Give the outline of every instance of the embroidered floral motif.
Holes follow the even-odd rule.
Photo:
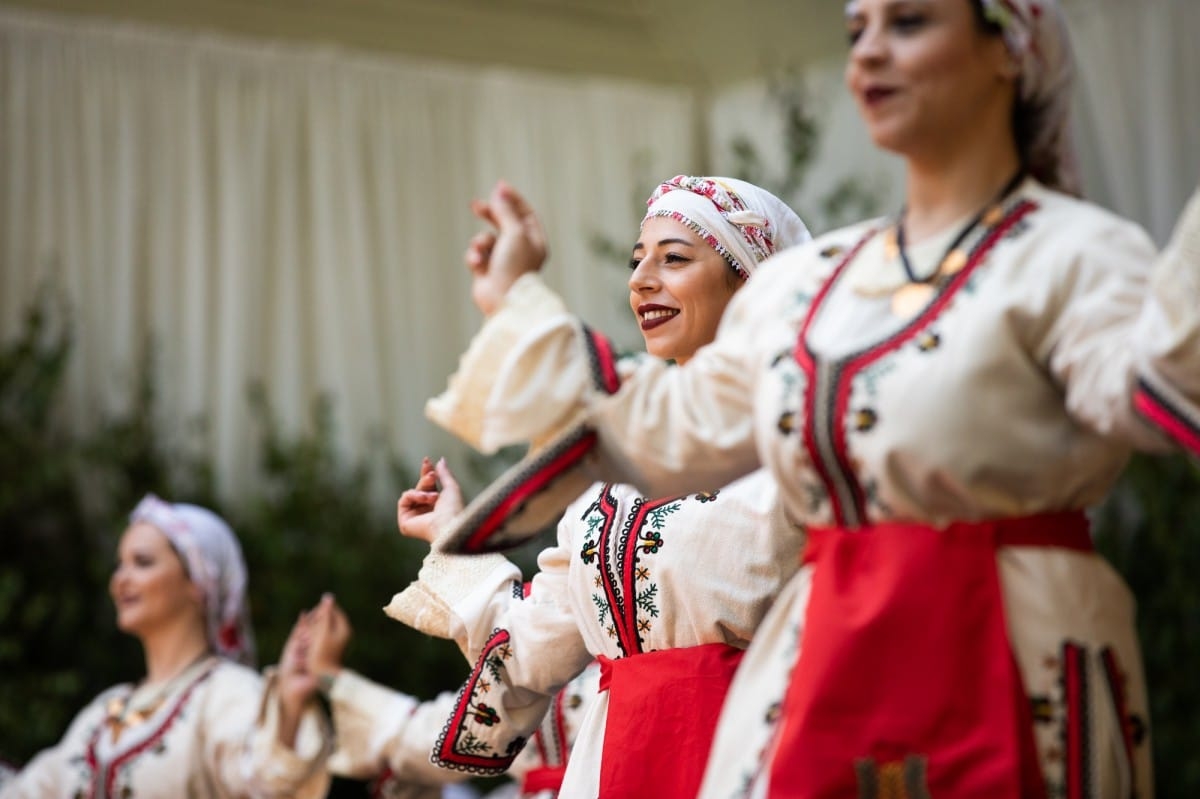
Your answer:
[[[492,707],[482,702],[469,706],[472,717],[475,722],[489,727],[494,725],[500,721],[499,713]]]
[[[596,501],[587,508],[582,517],[586,530],[580,556],[583,563],[597,569],[593,582],[597,589],[591,596],[599,624],[609,637],[616,640],[621,652],[626,655],[642,651],[642,638],[652,630],[650,620],[659,617],[658,588],[647,565],[637,561],[641,557],[657,554],[667,543],[663,533],[672,515],[680,510],[685,499],[675,497],[661,500],[634,499],[626,510],[621,508],[612,485],[604,485]],[[623,521],[618,528],[618,513],[623,514]]]
[[[437,765],[478,774],[499,774],[506,770],[525,743],[525,736],[517,736],[505,741],[503,724],[505,720],[495,705],[482,701],[481,697],[490,691],[492,682],[502,684],[507,659],[512,659],[513,653],[508,631],[497,628],[483,647],[472,672],[460,690],[454,709],[439,737],[431,758]],[[491,676],[491,681],[484,678],[485,672]]]
[[[638,547],[643,554],[654,554],[658,552],[663,543],[661,534],[655,530],[642,534],[638,541]]]
[[[786,436],[795,431],[796,427],[796,416],[795,412],[790,410],[782,413],[779,418],[776,426],[780,433]]]
[[[933,331],[923,331],[916,337],[916,343],[919,350],[923,352],[929,352],[937,348],[940,344],[941,340],[939,335]]]
[[[853,428],[858,432],[866,432],[874,428],[878,420],[878,415],[873,409],[869,408],[862,408],[854,412],[852,419]]]
[[[708,503],[716,500],[720,492],[720,488],[711,492],[700,492],[696,494],[694,498],[702,503]]]

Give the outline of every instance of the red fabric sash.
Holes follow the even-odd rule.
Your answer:
[[[565,766],[544,766],[531,769],[525,774],[521,786],[521,795],[527,795],[548,790],[553,791],[557,794],[561,787],[565,771]]]
[[[1008,639],[995,553],[1000,546],[1049,546],[1091,551],[1087,522],[1082,513],[1057,513],[981,523],[959,523],[940,531],[923,525],[881,524],[863,530],[809,529],[804,561],[816,564],[799,658],[785,698],[779,735],[770,773],[770,797],[812,799],[872,796],[1002,799],[1046,796],[1033,742],[1028,703]]]
[[[614,660],[598,655],[601,666],[600,689],[610,691],[600,778],[600,797],[626,799],[693,799],[698,793],[721,707],[744,651],[724,644],[709,644],[693,647],[659,650]]]

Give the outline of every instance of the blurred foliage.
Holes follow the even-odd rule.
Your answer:
[[[1200,758],[1196,754],[1200,739],[1200,684],[1193,670],[1200,666],[1200,540],[1200,465],[1181,456],[1162,458],[1135,456],[1113,493],[1097,514],[1097,546],[1128,582],[1139,604],[1137,617],[1149,695],[1157,798],[1162,799],[1192,799],[1200,795]]]
[[[260,665],[274,662],[299,611],[316,603],[324,590],[334,592],[356,631],[345,664],[380,682],[424,698],[457,686],[468,670],[454,644],[422,635],[385,617],[381,610],[395,592],[414,579],[427,545],[398,536],[393,506],[379,507],[369,500],[366,463],[341,461],[334,450],[334,409],[325,398],[314,401],[309,432],[291,438],[280,429],[261,391],[251,391],[248,406],[260,425],[262,492],[237,506],[225,507],[214,495],[210,470],[196,447],[177,441],[169,453],[153,431],[154,403],[149,356],[145,357],[132,407],[116,418],[102,419],[85,435],[62,426],[58,407],[73,334],[68,311],[58,294],[48,288],[29,306],[21,334],[0,351],[0,674],[0,757],[20,763],[61,737],[74,714],[101,689],[118,682],[137,679],[145,670],[139,645],[116,630],[106,585],[127,514],[148,490],[170,500],[195,502],[220,512],[238,532],[250,570],[249,592]],[[413,478],[394,456],[385,452],[396,496]],[[362,786],[342,782],[332,795],[362,795]]]

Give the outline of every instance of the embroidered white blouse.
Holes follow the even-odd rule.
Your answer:
[[[432,550],[415,582],[393,600],[388,613],[427,633],[453,638],[475,667],[463,688],[463,698],[434,754],[445,765],[486,774],[502,770],[512,761],[512,740],[528,735],[544,717],[552,695],[598,655],[616,659],[647,652],[717,643],[744,649],[777,593],[796,570],[802,537],[779,514],[774,482],[760,471],[722,489],[648,501],[628,485],[596,484],[566,510],[558,526],[557,545],[541,552],[529,596],[522,599],[519,569],[499,555],[449,556]],[[598,790],[609,693],[601,692],[589,703],[568,762],[562,796],[595,796]]]
[[[1200,453],[1200,194],[1185,212],[1171,247],[1159,258],[1144,231],[1110,213],[1027,180],[1008,204],[1002,221],[967,238],[970,262],[911,320],[893,316],[889,295],[907,279],[874,230],[887,222],[855,225],[774,257],[733,300],[715,341],[681,369],[646,363],[612,395],[598,389],[578,322],[534,274],[521,278],[465,354],[447,392],[427,404],[429,417],[484,451],[520,441],[539,441],[580,420],[598,430],[600,445],[589,457],[598,477],[628,480],[654,495],[711,488],[764,465],[778,480],[787,517],[798,525],[855,527],[886,520],[944,523],[1086,508],[1105,496],[1133,448],[1162,451],[1174,444]],[[1095,697],[1110,697],[1089,719],[1093,778],[1115,785],[1137,783],[1140,795],[1151,795],[1144,689],[1128,591],[1098,556],[1061,550],[1008,547],[997,554],[1012,643],[1035,713],[1037,743],[1051,787],[1084,777],[1070,774],[1073,753],[1063,751],[1062,732],[1088,709],[1069,707],[1063,691],[1064,646],[1080,647]],[[760,712],[769,682],[787,678],[777,664],[792,642],[810,574],[804,568],[751,648],[726,705],[726,716]],[[763,789],[753,784],[760,747],[746,744],[743,731],[722,722],[703,795],[722,796]],[[954,230],[908,250],[918,274],[933,273]]]
[[[329,779],[324,767],[329,739],[315,712],[305,715],[294,750],[281,746],[276,739],[277,715],[274,704],[264,702],[264,680],[256,671],[224,659],[212,658],[192,678],[178,684],[146,722],[124,729],[115,742],[105,718],[109,702],[128,695],[134,687],[125,683],[102,692],[76,716],[60,743],[38,754],[2,791],[2,799],[171,799],[191,797],[210,799],[319,799],[328,791]]]

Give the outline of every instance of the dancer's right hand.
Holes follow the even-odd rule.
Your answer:
[[[547,256],[547,245],[543,229],[532,207],[514,188],[502,181],[496,184],[487,202],[473,200],[471,206],[473,213],[493,228],[479,233],[469,242],[464,259],[473,276],[472,298],[484,316],[490,316],[498,310],[509,289],[522,275],[540,269]]]
[[[414,488],[404,491],[398,502],[397,511],[398,526],[402,535],[432,543],[437,539],[441,530],[464,506],[461,490],[456,480],[443,459],[434,464],[427,457],[422,460],[420,476]]]

